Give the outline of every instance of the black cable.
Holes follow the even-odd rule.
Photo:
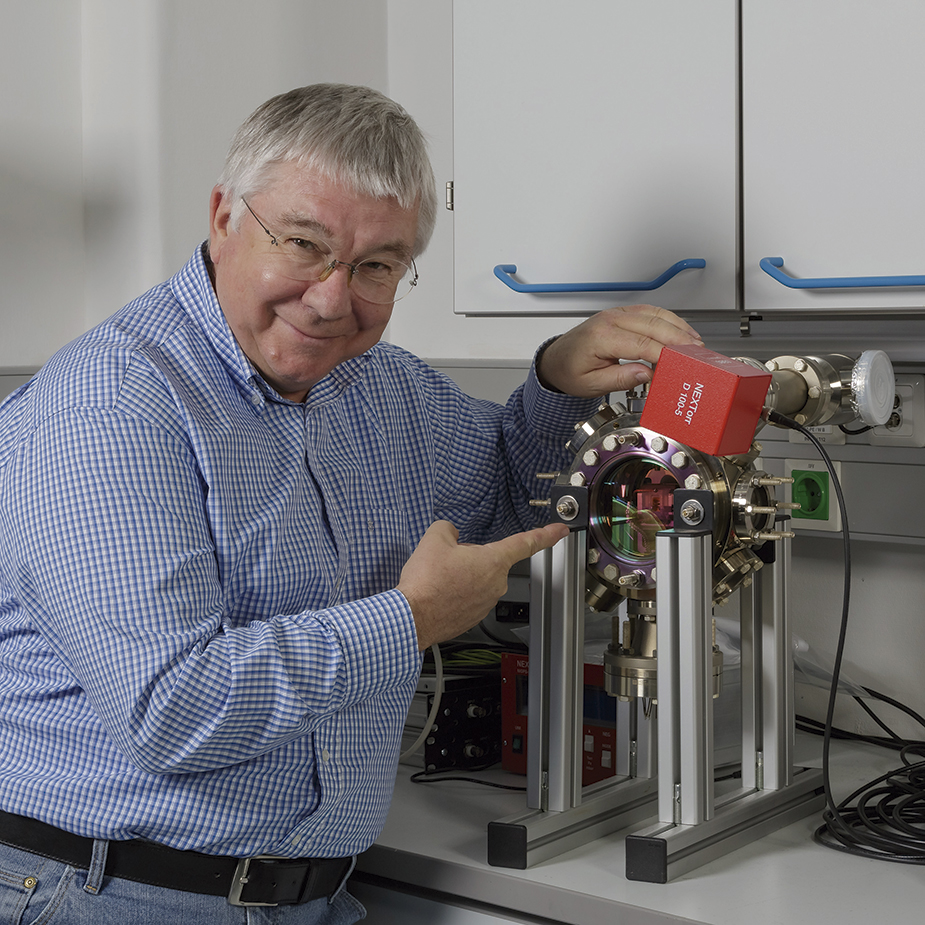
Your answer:
[[[888,704],[905,713],[925,729],[925,718],[908,706],[886,695],[867,687],[863,687],[863,690],[871,697]]]
[[[833,796],[830,775],[830,748],[834,733],[833,718],[847,632],[851,579],[850,540],[846,506],[841,486],[831,460],[821,443],[811,431],[773,410],[768,417],[772,423],[798,431],[814,445],[827,466],[835,492],[842,518],[844,555],[844,583],[842,612],[824,728],[822,768],[826,807],[823,813],[823,823],[814,833],[814,839],[825,846],[863,857],[912,864],[925,864],[925,760],[912,762],[909,756],[916,755],[925,759],[925,743],[911,743],[903,746],[899,752],[904,765],[859,788],[837,805]],[[902,705],[883,696],[877,698],[903,709]]]
[[[411,775],[410,780],[414,783],[440,783],[450,781],[457,781],[473,783],[494,788],[522,792],[527,790],[526,786],[509,785],[477,778],[462,776],[443,776],[446,772],[442,771],[430,772],[422,771]],[[482,767],[466,769],[475,772],[487,769],[490,765]]]
[[[859,742],[899,752],[905,745],[916,744],[908,740],[896,739],[891,737],[877,736],[853,732],[836,727],[832,727],[831,735],[833,739]],[[822,736],[825,732],[825,723],[799,714],[795,717],[797,730],[811,734]]]
[[[866,433],[874,428],[872,426],[866,426],[862,428],[855,430],[851,430],[847,429],[844,425],[839,425],[839,429],[844,433],[848,435],[858,435]]]
[[[887,724],[878,717],[870,707],[862,698],[858,696],[852,697],[855,701],[880,728],[884,730],[890,738],[899,742],[903,741],[900,736],[893,731]]]

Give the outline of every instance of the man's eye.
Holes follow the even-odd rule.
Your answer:
[[[295,249],[302,250],[308,253],[319,253],[320,249],[316,243],[308,239],[294,237],[286,238],[286,243]]]
[[[377,260],[367,260],[360,264],[359,269],[364,275],[377,279],[388,278],[394,275],[400,275],[402,269],[402,265],[397,263]]]

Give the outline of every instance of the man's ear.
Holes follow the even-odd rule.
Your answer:
[[[230,232],[231,209],[232,204],[227,198],[222,187],[217,185],[211,191],[210,202],[210,258],[215,265],[220,258],[221,249]]]

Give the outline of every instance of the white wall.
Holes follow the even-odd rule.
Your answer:
[[[46,358],[48,343],[63,343],[83,329],[83,208],[81,182],[80,0],[36,0],[32,3],[5,3],[0,40],[0,195],[0,366],[37,364]]]
[[[340,0],[337,4],[288,0],[37,0],[5,5],[0,46],[0,178],[0,367],[39,366],[60,345],[109,315],[129,299],[175,272],[207,233],[208,199],[233,130],[262,100],[292,87],[322,80],[364,83],[387,90],[387,0]]]

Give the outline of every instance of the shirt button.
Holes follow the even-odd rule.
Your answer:
[[[330,753],[327,749],[323,749],[321,755],[322,753],[322,759],[326,764],[330,759]]]

